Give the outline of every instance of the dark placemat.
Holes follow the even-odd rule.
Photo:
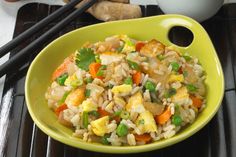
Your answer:
[[[189,138],[175,145],[162,149],[145,153],[131,154],[128,156],[156,156],[165,157],[169,156],[180,157],[186,156],[197,157],[219,157],[223,156],[232,157],[236,156],[236,98],[235,88],[236,60],[235,54],[236,48],[236,4],[228,4],[223,6],[219,12],[212,18],[202,23],[203,26],[209,34],[217,51],[222,64],[225,76],[225,95],[221,107],[216,115],[211,122],[198,132]],[[1,126],[4,126],[1,131],[0,144],[0,156],[9,157],[42,157],[44,156],[51,157],[102,156],[106,157],[111,156],[127,156],[121,155],[107,154],[91,152],[71,147],[54,140],[46,135],[40,130],[36,126],[29,115],[25,102],[24,93],[24,88],[25,76],[29,65],[35,56],[43,47],[39,47],[38,49],[25,59],[25,63],[20,69],[16,69],[8,72],[6,79],[3,93],[3,97],[0,109]],[[45,17],[60,7],[36,3],[24,5],[18,12],[14,36],[15,37],[22,32],[36,23],[41,19]],[[88,14],[84,13],[52,38],[47,41],[45,45],[57,37],[62,35],[69,31],[85,26],[100,22]],[[178,29],[171,31],[170,37],[173,42],[182,45],[190,40],[188,33],[181,32],[181,30]],[[163,14],[158,6],[151,5],[142,7],[143,16],[149,16]],[[39,33],[38,32],[11,52],[11,56],[17,52],[39,36],[43,32],[55,25],[57,20]]]

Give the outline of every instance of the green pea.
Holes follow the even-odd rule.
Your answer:
[[[105,134],[101,139],[101,143],[105,145],[109,145],[111,143],[106,139],[110,137],[110,135],[109,134]]]
[[[86,89],[85,94],[86,97],[89,97],[91,93],[91,90],[90,89]]]
[[[165,97],[168,98],[169,98],[177,93],[176,89],[175,88],[171,88],[165,93]]]
[[[121,137],[126,136],[128,133],[128,128],[125,124],[121,123],[120,123],[116,130],[117,135]]]
[[[156,88],[155,84],[150,81],[147,81],[144,86],[145,86],[145,88],[151,92],[155,92],[155,86]]]
[[[99,117],[100,115],[98,111],[95,110],[93,111],[88,112],[88,114],[96,117]]]
[[[124,84],[132,85],[133,83],[133,81],[131,77],[127,77],[124,81]]]
[[[187,84],[186,87],[187,88],[189,92],[195,92],[197,89],[197,87],[192,84]]]
[[[85,128],[87,128],[89,123],[88,116],[88,112],[83,112],[82,118],[83,122],[84,129]]]
[[[128,63],[131,68],[135,70],[139,70],[140,69],[139,65],[135,62],[128,60],[127,61]]]
[[[87,83],[92,83],[93,79],[90,77],[89,77],[85,79],[86,83],[89,84]]]
[[[65,73],[61,75],[60,75],[56,80],[59,85],[63,86],[65,81],[68,77],[68,75],[69,74]]]
[[[129,117],[129,112],[125,111],[121,111],[120,116],[122,119],[128,119]]]
[[[171,63],[172,69],[173,71],[178,72],[178,71],[180,67],[180,66],[177,62],[173,62]]]
[[[176,126],[177,126],[181,125],[182,121],[182,118],[178,115],[174,115],[172,118],[172,123]]]

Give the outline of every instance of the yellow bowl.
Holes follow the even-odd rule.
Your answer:
[[[217,111],[222,101],[224,90],[224,79],[221,66],[215,50],[209,37],[203,27],[195,21],[187,17],[178,15],[163,15],[144,18],[104,23],[81,28],[73,31],[62,36],[55,40],[41,51],[32,63],[27,74],[25,86],[26,99],[28,110],[33,120],[40,129],[48,135],[57,140],[63,143],[79,148],[92,151],[110,153],[134,153],[148,151],[162,148],[174,144],[187,138],[198,131],[210,121]],[[50,80],[52,73],[55,69],[63,60],[67,56],[72,53],[87,41],[93,42],[100,41],[109,36],[115,35],[116,34],[126,34],[135,39],[144,40],[148,40],[155,38],[167,45],[172,45],[180,50],[182,53],[187,52],[193,56],[197,57],[205,70],[207,75],[206,81],[207,89],[207,98],[206,107],[193,123],[171,138],[140,146],[107,146],[96,143],[88,143],[72,136],[73,130],[66,127],[58,123],[57,118],[53,112],[48,107],[44,95],[47,88],[51,84]],[[194,37],[192,43],[187,47],[179,47],[171,43],[168,38],[168,31],[175,26],[180,26],[185,27],[192,31]]]

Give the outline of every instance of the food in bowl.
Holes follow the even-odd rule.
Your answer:
[[[90,142],[96,142],[108,145],[141,145],[167,138],[171,138],[185,126],[194,122],[198,114],[202,111],[205,106],[205,100],[206,90],[204,82],[206,76],[203,69],[198,60],[198,59],[186,53],[182,54],[154,39],[147,41],[139,41],[131,38],[126,35],[117,35],[106,38],[104,41],[93,43],[86,42],[82,47],[65,59],[61,65],[52,73],[52,83],[48,88],[45,95],[49,107],[57,114],[59,123],[74,129],[73,136],[81,138],[85,141]]]

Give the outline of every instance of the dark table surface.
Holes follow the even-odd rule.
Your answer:
[[[225,4],[215,16],[205,22],[201,23],[208,33],[216,49],[222,65],[225,77],[225,92],[222,104],[219,110],[212,120],[201,130],[189,138],[175,145],[159,150],[143,153],[128,155],[133,157],[140,156],[181,157],[185,156],[192,157],[236,157],[236,93],[235,89],[236,61],[236,4]],[[24,94],[24,87],[25,77],[28,67],[35,56],[43,47],[39,47],[37,51],[25,58],[24,63],[20,69],[15,69],[7,73],[2,100],[0,107],[0,121],[2,128],[0,128],[0,157],[41,157],[45,156],[50,157],[103,156],[128,156],[124,154],[122,155],[107,154],[91,152],[71,147],[63,144],[49,137],[40,130],[37,127],[33,122],[27,110]],[[59,8],[59,6],[51,6],[43,4],[33,3],[24,6],[19,10],[15,28],[14,37],[33,25],[52,12]],[[54,39],[74,29],[100,22],[89,15],[84,13],[55,36],[47,41],[45,45]],[[190,38],[189,34],[178,29],[171,31],[170,38],[174,43],[182,45],[189,42]],[[44,32],[57,23],[57,21],[55,21],[44,29],[34,35],[11,52],[12,56]],[[151,5],[142,7],[143,16],[149,16],[163,14],[158,6]]]

